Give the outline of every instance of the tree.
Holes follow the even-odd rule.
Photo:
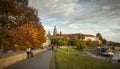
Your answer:
[[[105,46],[106,44],[107,39],[106,41],[106,39],[102,39],[102,42]]]
[[[98,33],[95,35],[99,38],[98,39],[102,41],[103,38],[101,34],[99,33]]]
[[[65,46],[69,45],[68,44],[68,39],[67,38],[63,38],[62,40],[62,44]]]
[[[69,41],[69,45],[74,46],[76,46],[78,42],[77,43],[78,40],[74,38],[70,38]]]
[[[93,44],[91,39],[88,39],[86,43],[89,47],[90,46]]]
[[[81,34],[80,37],[81,40],[85,39],[85,38],[84,34]]]
[[[103,38],[101,34],[99,33],[96,34],[96,35],[99,40],[99,45],[103,44],[102,43]]]
[[[26,46],[31,46],[36,48],[40,46],[41,46],[41,44],[45,42],[46,38],[45,37],[45,32],[44,28],[41,24],[37,15],[37,10],[33,8],[28,6],[28,0],[0,0],[0,5],[1,3],[0,10],[0,40],[1,38],[0,43],[0,48],[4,50],[2,51],[13,50],[22,50],[26,48]]]
[[[71,39],[71,44],[72,46],[76,46],[77,44],[77,40],[74,38]]]
[[[29,7],[26,5],[24,5],[24,3],[26,4],[26,2],[23,2],[18,0],[0,0],[0,4],[1,4],[0,8],[0,12],[1,16],[0,14],[1,18],[0,16],[0,22],[2,26],[2,27],[10,29],[21,25],[26,23],[30,23],[28,22],[32,21],[32,23],[38,23],[39,21],[38,17],[37,16],[37,11],[33,8]],[[26,1],[28,0],[24,0]]]
[[[85,48],[86,48],[86,44],[83,40],[79,40],[79,43],[77,45],[77,49],[81,50]]]

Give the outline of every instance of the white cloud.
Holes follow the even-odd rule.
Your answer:
[[[47,19],[47,21],[53,21],[57,19],[55,18],[50,18],[52,19]]]
[[[112,8],[113,7],[107,6],[103,6],[103,9],[107,10],[106,9],[108,10]]]
[[[44,27],[46,31],[46,34],[49,30],[50,31],[52,32],[53,28],[54,27],[48,26],[45,25]]]
[[[120,26],[120,12],[119,14],[120,8],[120,0],[30,0],[30,6],[32,6],[38,9],[39,17],[43,20],[41,20],[44,25],[46,30],[48,31],[49,29],[52,33],[53,27],[55,25],[57,25],[59,31],[63,31],[63,33],[82,33],[95,34],[99,32],[103,34],[104,37],[111,40],[118,41],[120,42],[119,32]]]
[[[118,36],[120,35],[120,33],[117,33],[117,34],[113,32],[110,32],[102,35],[106,38],[105,39],[112,41],[115,41],[120,42],[120,40]]]
[[[40,16],[46,16],[48,18],[59,18],[57,19],[62,18],[63,18],[67,16],[68,16],[74,12],[74,10],[75,2],[78,0],[34,0],[36,1],[30,0],[30,6],[33,6],[37,8],[38,9],[40,9],[38,11]]]

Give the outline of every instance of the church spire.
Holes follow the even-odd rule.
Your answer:
[[[62,33],[62,31],[60,31],[60,36]]]
[[[57,34],[57,29],[55,25],[54,27],[53,36],[56,36]]]

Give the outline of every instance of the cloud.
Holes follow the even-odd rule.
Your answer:
[[[38,11],[40,16],[44,16],[48,18],[55,18],[60,19],[64,18],[68,16],[74,12],[74,8],[76,0],[34,0],[36,1],[30,0],[30,4],[29,2],[30,6],[33,6],[37,8],[38,9],[40,9]]]
[[[57,19],[55,18],[52,18],[48,19],[45,20],[49,21],[53,21]]]
[[[105,38],[112,40],[118,41],[120,42],[119,34],[120,26],[120,12],[119,14],[120,8],[120,0],[30,0],[29,5],[35,7],[37,9],[38,9],[39,16],[41,20],[41,21],[45,27],[46,30],[48,31],[48,30],[52,31],[55,24],[56,25],[57,25],[58,30],[60,31],[60,30],[64,32],[62,33],[86,33],[95,34],[99,32],[102,33]]]
[[[119,37],[120,33],[117,33],[117,34],[113,32],[110,32],[102,35],[106,38],[105,39],[112,41],[115,41],[120,42],[120,41]]]
[[[49,30],[52,34],[53,27],[52,26],[48,26],[44,25],[45,30],[46,28],[46,34],[47,34]]]
[[[96,0],[34,0],[36,1],[30,0],[30,5],[36,7],[38,9],[39,15],[40,17],[44,17],[48,19],[55,18],[61,20],[70,20],[70,23],[67,24],[77,23],[78,25],[78,22],[80,23],[79,21],[82,21],[82,23],[99,23],[111,22],[119,22],[120,20],[119,15],[120,17],[120,12],[119,14],[120,8],[119,10],[120,6],[120,3],[119,5],[120,0],[98,0],[100,1]],[[118,20],[116,21],[116,17]]]
[[[97,1],[97,0],[91,3],[90,4],[90,0],[79,0],[76,6],[76,8],[77,9],[73,10],[78,12],[75,12],[72,22],[75,23],[79,21],[84,21],[88,23],[100,23],[111,22],[111,21],[115,23],[119,21],[120,21],[120,17],[119,19],[120,15],[120,12],[119,14],[120,8],[119,10],[120,6],[120,3],[119,5],[120,1],[120,0],[103,0]],[[117,17],[118,20],[117,21],[115,20]]]

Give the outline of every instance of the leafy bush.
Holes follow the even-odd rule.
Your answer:
[[[85,48],[86,48],[86,43],[82,40],[81,39],[77,45],[77,49],[81,50]]]

